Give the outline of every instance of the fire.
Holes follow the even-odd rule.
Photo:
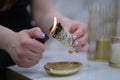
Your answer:
[[[57,23],[57,19],[58,18],[54,17],[54,22],[52,27],[50,31],[50,35],[53,35],[55,31]]]

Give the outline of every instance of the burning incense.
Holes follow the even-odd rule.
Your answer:
[[[68,48],[68,50],[73,51],[77,50],[76,49],[75,45],[74,47],[73,45],[73,41],[72,36],[69,32],[65,31],[65,30],[60,23],[57,23],[57,20],[55,16],[54,18],[54,23],[50,30],[50,35],[62,43],[63,43],[66,48]]]

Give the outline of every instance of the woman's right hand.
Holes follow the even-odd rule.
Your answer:
[[[44,52],[45,48],[44,44],[43,44],[40,42],[34,39],[35,38],[44,38],[45,36],[43,32],[42,32],[40,28],[37,27],[32,29],[27,30],[23,30],[14,34],[11,38],[12,39],[8,39],[10,40],[9,43],[7,50],[10,55],[15,63],[19,66],[22,67],[26,68],[31,67],[38,63],[39,61],[42,57],[42,53]]]

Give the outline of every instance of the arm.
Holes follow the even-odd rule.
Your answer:
[[[36,25],[39,25],[44,32],[48,34],[49,34],[49,30],[53,23],[54,16],[56,16],[58,20],[59,21],[63,19],[60,19],[64,17],[57,11],[53,5],[52,0],[32,0],[32,9],[33,17],[36,23]]]
[[[11,30],[2,26],[1,24],[0,27],[0,49],[7,50],[8,50],[8,45],[11,45],[9,43],[12,37],[13,35],[14,37],[15,32],[14,32]]]
[[[72,34],[74,42],[73,43],[74,46],[79,47],[77,46],[82,46],[82,47],[77,49],[76,52],[84,51],[88,50],[88,45],[87,40],[88,36],[87,31],[87,27],[83,24],[78,22],[65,17],[60,14],[54,7],[52,3],[52,0],[32,0],[32,11],[35,22],[36,20],[36,25],[41,27],[41,28],[45,33],[49,34],[49,30],[52,25],[53,21],[53,17],[56,16],[58,21],[62,24],[64,28]]]

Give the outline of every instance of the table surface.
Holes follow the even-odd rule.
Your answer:
[[[52,44],[52,46],[49,46],[50,48],[46,50],[44,54],[42,59],[41,59],[39,63],[31,68],[23,68],[16,66],[18,65],[11,66],[8,68],[23,75],[33,80],[62,80],[60,79],[65,80],[120,80],[120,69],[110,67],[108,62],[101,62],[91,61],[87,59],[87,53],[77,53],[69,54],[67,50],[61,45],[58,45],[56,48],[56,44]],[[48,62],[56,62],[58,61],[77,61],[82,63],[83,65],[83,66],[79,72],[75,74],[68,76],[61,76],[63,77],[57,76],[52,76],[47,74],[43,66]]]

